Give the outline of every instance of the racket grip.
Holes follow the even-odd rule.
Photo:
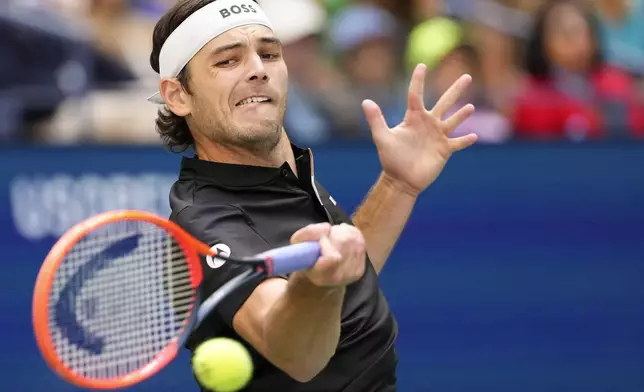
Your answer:
[[[316,262],[322,253],[318,242],[314,241],[310,241],[273,249],[269,251],[265,252],[258,256],[265,258],[270,256],[273,266],[272,275],[285,275],[296,271],[310,269]]]

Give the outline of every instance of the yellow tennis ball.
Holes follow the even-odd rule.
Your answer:
[[[253,364],[252,359],[247,349],[238,341],[227,338],[214,338],[204,342],[198,346],[193,355],[192,362],[193,369],[196,377],[203,386],[215,392],[233,392],[238,391],[244,387],[250,381],[253,371]]]

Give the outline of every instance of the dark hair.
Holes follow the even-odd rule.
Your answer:
[[[152,41],[153,46],[150,58],[150,64],[154,71],[160,73],[159,57],[162,46],[174,30],[191,15],[205,6],[217,0],[180,0],[158,21],[154,29]],[[166,107],[159,110],[156,122],[156,128],[164,142],[171,150],[178,151],[183,151],[194,144],[194,140],[187,123],[184,117],[178,116],[171,111]],[[177,78],[186,92],[191,93],[189,86],[189,82],[190,78],[187,67],[183,68]]]
[[[546,21],[553,9],[557,6],[564,4],[572,5],[583,15],[589,27],[595,53],[592,60],[591,69],[595,68],[600,65],[603,61],[601,54],[600,42],[598,32],[598,23],[593,14],[580,3],[574,0],[548,0],[538,11],[535,18],[532,30],[527,41],[525,57],[525,66],[528,73],[532,76],[538,78],[548,78],[551,73],[551,64],[546,54],[545,45],[545,37]]]

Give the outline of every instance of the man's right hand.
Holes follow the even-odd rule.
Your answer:
[[[315,265],[307,271],[301,271],[296,274],[306,278],[316,286],[329,288],[344,287],[360,279],[365,274],[366,257],[365,240],[360,230],[353,226],[344,223],[333,226],[327,223],[308,225],[294,233],[291,239],[292,244],[308,241],[319,241],[321,249],[321,256]]]
[[[267,279],[257,287],[235,315],[233,325],[238,334],[252,345],[267,359],[294,379],[301,382],[309,381],[323,370],[337,350],[341,332],[341,315],[346,286],[358,280],[364,275],[366,267],[365,241],[359,229],[346,224],[334,226],[324,223],[306,226],[292,235],[291,242],[319,241],[321,248],[321,256],[313,267],[308,270],[293,273],[288,280],[280,278]]]

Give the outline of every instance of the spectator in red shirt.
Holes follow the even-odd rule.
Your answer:
[[[566,138],[574,140],[644,137],[644,101],[638,96],[635,84],[629,75],[605,63],[602,58],[595,20],[590,12],[571,0],[553,0],[547,2],[537,15],[526,53],[526,66],[529,78],[526,88],[520,96],[514,109],[513,122],[517,137],[528,139],[549,139],[560,140]]]

